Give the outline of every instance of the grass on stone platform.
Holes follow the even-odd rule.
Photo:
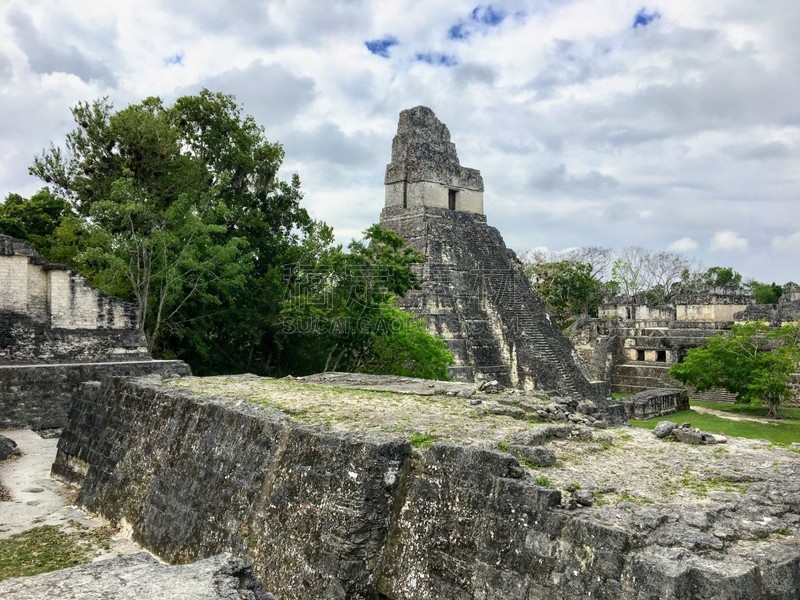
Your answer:
[[[75,522],[70,522],[72,530],[68,531],[54,525],[43,525],[12,536],[6,539],[0,539],[0,580],[17,577],[30,576],[75,566],[89,562],[99,553],[100,549],[108,549],[108,532],[101,529],[91,530]]]
[[[740,437],[754,439],[763,439],[779,445],[787,445],[793,442],[800,442],[800,408],[790,408],[784,407],[778,410],[783,419],[764,422],[749,420],[735,420],[709,414],[704,414],[691,409],[656,418],[640,421],[631,419],[630,424],[635,427],[653,429],[659,421],[669,420],[678,423],[689,422],[691,426],[707,432],[720,434],[732,437]],[[724,412],[740,418],[757,417],[766,417],[766,407],[730,403],[698,401],[692,400],[689,405]]]

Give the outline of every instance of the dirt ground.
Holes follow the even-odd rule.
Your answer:
[[[0,431],[5,436],[15,441],[23,455],[0,463],[0,483],[10,496],[10,500],[0,502],[0,540],[43,525],[54,525],[68,532],[82,526],[91,529],[108,528],[108,524],[97,516],[87,513],[74,505],[77,490],[50,477],[50,469],[56,454],[57,439],[44,439],[30,429]],[[110,548],[96,555],[96,559],[112,557],[141,551],[142,549],[119,531],[109,536]]]

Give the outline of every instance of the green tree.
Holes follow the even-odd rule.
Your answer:
[[[50,185],[53,195],[74,207],[77,220],[65,219],[53,237],[62,247],[74,250],[69,263],[105,291],[131,299],[139,305],[149,345],[157,355],[184,358],[200,373],[248,369],[264,373],[275,348],[274,332],[284,288],[281,273],[282,264],[301,254],[309,236],[325,234],[325,227],[312,221],[300,204],[299,178],[286,182],[276,177],[284,153],[279,144],[269,142],[252,117],[243,117],[233,97],[203,90],[199,95],[180,98],[171,107],[154,97],[116,112],[107,100],[79,103],[72,111],[77,127],[67,135],[63,148],[53,145],[35,159],[30,171]]]
[[[703,285],[716,287],[727,286],[740,286],[742,283],[742,275],[730,267],[722,267],[716,266],[708,269],[700,275],[700,280]]]
[[[554,317],[561,327],[567,327],[577,316],[597,316],[597,310],[602,300],[604,289],[603,283],[592,275],[592,265],[564,260],[555,262],[542,262],[531,265],[528,270],[534,288],[545,304],[549,313]]]
[[[770,284],[762,283],[754,280],[748,281],[748,286],[754,299],[757,304],[767,304],[776,305],[783,294],[784,290],[783,286],[779,285],[774,282]]]
[[[63,199],[55,197],[48,188],[43,188],[27,199],[13,192],[7,196],[4,203],[0,204],[0,233],[30,242],[34,246],[47,258],[52,259],[53,247],[57,246],[56,231],[61,226],[65,219],[75,216],[69,203]]]
[[[781,402],[790,398],[789,378],[797,370],[800,359],[800,325],[790,324],[774,330],[761,323],[735,324],[730,334],[720,334],[710,338],[704,347],[691,349],[682,363],[673,365],[669,371],[672,377],[703,392],[717,386],[736,394],[738,402],[762,402],[768,406],[770,417],[779,418],[778,409]]]
[[[431,335],[423,324],[395,306],[396,299],[418,286],[418,280],[411,267],[424,259],[405,244],[398,235],[373,225],[365,233],[365,242],[353,241],[346,252],[339,246],[326,248],[315,263],[295,265],[290,274],[291,287],[283,306],[286,370],[311,372],[343,370],[376,373],[388,373],[431,378],[445,378],[453,357],[442,340]]]
[[[27,237],[46,234],[53,244],[49,256],[59,256],[103,290],[137,303],[150,347],[155,356],[186,359],[197,374],[251,371],[256,373],[305,372],[327,368],[445,375],[450,353],[418,323],[394,307],[394,300],[417,284],[410,266],[421,259],[396,236],[374,227],[367,232],[367,243],[353,242],[348,253],[333,245],[333,232],[326,224],[312,220],[301,204],[300,180],[295,174],[287,182],[277,177],[284,155],[280,144],[270,142],[251,116],[243,116],[233,97],[202,90],[198,95],[179,98],[171,107],[154,97],[116,111],[106,99],[78,104],[72,111],[76,126],[61,146],[53,145],[36,158],[29,171],[48,184],[47,195],[36,199],[49,219],[30,227],[14,214],[5,218],[6,227]],[[324,334],[286,330],[286,318],[292,311],[338,323],[360,325],[343,332],[331,326]],[[286,304],[290,289],[322,272],[328,273],[307,298],[334,299],[322,308],[310,301]],[[289,264],[301,266],[287,274]]]

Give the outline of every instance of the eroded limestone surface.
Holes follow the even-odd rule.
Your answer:
[[[127,523],[137,541],[169,561],[189,561],[227,551],[251,558],[265,586],[280,598],[503,599],[796,599],[800,593],[800,468],[797,454],[756,441],[730,439],[724,446],[692,446],[659,440],[649,432],[625,428],[589,429],[576,424],[544,425],[505,415],[475,411],[474,398],[372,392],[250,377],[116,380],[88,387],[74,404],[53,472],[83,484],[79,501],[115,522]],[[519,447],[545,448],[557,459],[551,467],[539,467],[524,459]]]
[[[114,559],[109,559],[38,576],[0,581],[0,596],[5,600],[40,600],[44,598],[59,600],[265,600],[275,599],[272,595],[262,593],[260,584],[253,576],[249,565],[228,555],[221,555],[188,565],[171,566],[161,563],[148,553],[141,552]]]

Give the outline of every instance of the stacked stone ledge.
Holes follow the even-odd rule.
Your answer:
[[[25,242],[0,234],[0,428],[30,427],[36,429],[60,428],[64,425],[67,407],[81,382],[116,375],[136,376],[150,373],[180,375],[189,374],[188,366],[181,361],[153,361],[146,348],[146,342],[134,305],[104,294],[88,285],[83,277],[62,266],[49,263]]]
[[[757,598],[795,600],[800,592],[800,551],[791,537],[772,541],[767,552],[710,535],[702,525],[716,520],[721,531],[753,518],[754,510],[788,515],[800,507],[797,462],[789,465],[780,495],[772,480],[736,502],[729,502],[710,514],[683,518],[686,508],[630,505],[582,509],[586,494],[575,488],[566,500],[560,491],[541,487],[513,456],[492,449],[440,442],[423,452],[414,451],[406,440],[393,435],[337,430],[305,425],[276,410],[259,407],[243,399],[210,398],[165,386],[156,378],[114,379],[86,387],[71,408],[69,423],[60,440],[53,474],[82,485],[78,502],[112,521],[130,526],[134,539],[168,561],[187,562],[228,551],[253,559],[255,575],[280,599],[328,598],[404,600],[498,598],[510,600],[596,598],[600,600],[741,600]],[[547,453],[535,450],[550,439],[573,435],[571,427],[545,426],[515,438],[513,452],[524,459],[548,461]]]

